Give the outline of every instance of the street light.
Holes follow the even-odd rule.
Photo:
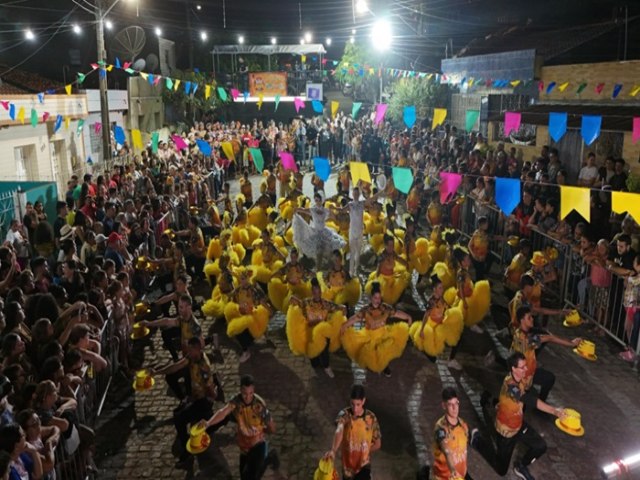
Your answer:
[[[202,7],[199,3],[197,6],[196,4],[196,8],[198,11],[202,10]]]
[[[109,20],[108,19],[105,23],[105,27],[109,30],[111,30],[113,27],[113,23]]]
[[[30,41],[35,39],[35,36],[32,30],[31,29],[27,29],[26,31],[25,29],[25,38]]]
[[[155,27],[154,31],[156,36],[160,37],[162,35],[162,31],[161,28],[157,27]]]
[[[388,50],[390,48],[392,41],[392,32],[390,23],[386,20],[382,19],[375,22],[373,26],[371,36],[374,47],[378,50],[383,52]]]
[[[352,44],[356,43],[355,42],[355,37],[351,36],[353,37],[350,37],[349,42]]]
[[[272,45],[276,45],[277,44],[277,40],[276,37],[272,37],[271,39],[271,43]]]
[[[352,29],[351,33],[352,35],[356,35],[357,31],[355,28],[353,29]]]
[[[304,38],[301,38],[300,41],[300,45],[304,45],[305,43],[305,42]]]
[[[74,33],[79,35],[82,31],[79,25],[75,24],[74,24],[72,28],[72,29]]]
[[[332,42],[332,39],[329,37],[328,36],[325,42],[327,46],[330,46]]]
[[[207,39],[207,33],[203,31],[203,32],[200,33],[200,37],[202,41],[206,41]]]
[[[304,36],[304,39],[306,43],[310,43],[312,40],[312,36],[311,32],[306,32]]]
[[[356,3],[356,9],[357,13],[362,14],[366,13],[369,9],[368,5],[366,1],[367,0],[357,0]]]
[[[242,45],[243,43],[244,45],[245,40],[244,36],[240,35],[238,38],[238,43]]]

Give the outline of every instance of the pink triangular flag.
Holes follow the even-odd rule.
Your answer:
[[[305,108],[305,102],[301,99],[299,97],[295,97],[294,100],[294,104],[297,114],[301,108]]]
[[[285,170],[292,170],[296,172],[298,171],[298,168],[295,162],[295,160],[293,154],[284,151],[279,154],[282,164]]]
[[[154,86],[157,86],[162,78],[162,76],[160,75],[156,75],[154,78],[154,83],[153,81]]]
[[[0,103],[4,109],[8,111],[9,109],[9,101],[0,101]]]
[[[102,124],[100,122],[96,122],[94,125],[94,130],[95,134],[100,134],[102,128]]]
[[[43,115],[43,122],[46,122],[49,117],[50,117],[50,113],[48,112],[44,112]]]
[[[517,132],[519,130],[521,123],[521,113],[515,112],[505,112],[504,123],[504,134],[509,135],[513,131]]]
[[[239,97],[240,93],[240,92],[238,89],[232,88],[230,91],[233,99],[234,101]]]
[[[133,64],[130,62],[124,62],[122,66],[122,69],[127,70],[125,69],[131,68],[129,67]]]
[[[640,138],[640,117],[634,117],[633,120],[633,128],[632,139],[633,143],[636,143]]]
[[[604,88],[605,84],[606,83],[598,83],[595,88],[595,92],[598,94],[601,94]]]
[[[440,174],[441,181],[440,188],[440,199],[442,204],[445,204],[451,201],[462,181],[462,174],[442,172]]]
[[[383,121],[387,108],[387,104],[378,104],[376,107],[376,114],[374,122],[377,125]]]
[[[184,140],[183,138],[178,135],[172,135],[171,138],[176,146],[178,150],[188,149],[188,145]]]

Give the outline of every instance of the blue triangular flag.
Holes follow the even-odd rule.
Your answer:
[[[505,215],[510,215],[520,202],[521,195],[520,192],[521,184],[520,179],[503,178],[497,177],[495,180],[495,202]]]
[[[590,115],[582,115],[581,135],[587,146],[591,145],[599,136],[601,130],[602,116]]]
[[[63,117],[63,116],[59,114],[56,116],[56,120],[54,126],[54,133],[57,133],[61,126],[62,125]]]
[[[154,78],[155,78],[153,74],[148,74],[147,79],[148,83],[151,85],[155,84],[154,83]]]
[[[193,83],[192,86],[191,93],[194,94],[195,94],[198,88],[198,84],[197,83]]]
[[[116,68],[120,69],[121,67],[120,59],[117,56],[115,59],[115,68]]]
[[[212,149],[210,144],[206,141],[201,139],[197,139],[196,142],[199,149],[205,156],[211,156],[212,152]]]
[[[415,106],[406,106],[404,107],[403,118],[404,122],[407,127],[407,128],[411,129],[414,125],[416,121],[416,110]]]
[[[116,141],[116,143],[120,145],[124,145],[126,138],[125,133],[123,128],[115,124],[114,129],[114,137]]]
[[[615,84],[614,89],[613,87],[612,98],[614,99],[618,96],[623,86],[623,84]]]
[[[184,89],[186,94],[189,95],[191,88],[191,82],[189,81],[185,81],[184,85]]]
[[[553,81],[549,83],[547,87],[546,92],[547,95],[551,93],[555,87],[556,86],[556,82]]]
[[[37,95],[39,102],[39,103],[43,104],[44,102],[44,95],[46,94],[42,93],[38,93]]]
[[[195,74],[196,73],[200,73],[200,69],[196,67],[194,69]]]
[[[312,104],[313,110],[317,113],[323,113],[323,107],[324,109],[322,102],[318,100],[312,100]]]
[[[244,91],[243,94],[245,104],[249,96],[249,92],[248,91]]]
[[[314,167],[316,175],[323,181],[328,181],[331,171],[330,161],[326,158],[320,157],[314,157]]]
[[[93,160],[91,156],[90,155],[87,159],[87,164],[89,165],[93,165]]]
[[[106,70],[104,68],[100,68],[99,71],[99,78],[102,79],[106,78],[107,74]]]
[[[549,134],[555,142],[559,142],[566,132],[567,128],[567,124],[568,116],[566,112],[562,113],[550,112],[549,117]]]
[[[15,120],[16,118],[15,104],[11,103],[9,106],[9,115],[11,119],[11,120]]]

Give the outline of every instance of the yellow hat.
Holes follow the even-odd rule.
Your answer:
[[[547,247],[545,250],[545,254],[550,261],[554,261],[558,258],[559,254],[558,250],[554,247]]]
[[[573,349],[574,353],[575,353],[588,360],[593,361],[597,360],[597,356],[595,353],[596,348],[595,347],[595,343],[587,340],[583,340],[578,346],[577,348]]]
[[[533,256],[530,262],[533,265],[539,266],[543,266],[547,264],[548,260],[544,253],[540,251],[533,252]]]
[[[186,446],[187,451],[192,454],[198,454],[203,452],[208,449],[211,443],[211,438],[206,432],[206,428],[200,424],[196,424],[191,427],[190,432],[190,438]]]
[[[562,324],[566,327],[576,327],[582,324],[582,320],[578,311],[576,310],[572,310],[565,318]]]
[[[135,391],[145,391],[151,389],[155,384],[155,380],[149,373],[146,369],[136,371],[135,378],[133,383],[133,387]]]
[[[517,247],[519,243],[519,237],[517,236],[509,236],[507,242],[509,246],[513,247]]]
[[[573,436],[583,436],[585,432],[584,428],[581,424],[581,417],[580,413],[573,409],[565,409],[563,418],[557,418],[555,422],[556,426],[561,430],[566,433]]]
[[[322,458],[319,462],[317,469],[314,473],[313,480],[338,480],[338,475],[335,469],[333,461],[329,459]]]

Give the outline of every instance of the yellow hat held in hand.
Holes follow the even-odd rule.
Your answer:
[[[597,356],[595,353],[595,343],[587,340],[583,340],[578,346],[577,348],[573,349],[574,353],[575,353],[588,360],[593,361],[597,360]]]
[[[580,413],[575,410],[571,409],[565,409],[562,418],[557,418],[555,422],[556,426],[561,430],[566,433],[573,436],[583,436],[585,432],[584,428],[581,424],[581,417]]]

